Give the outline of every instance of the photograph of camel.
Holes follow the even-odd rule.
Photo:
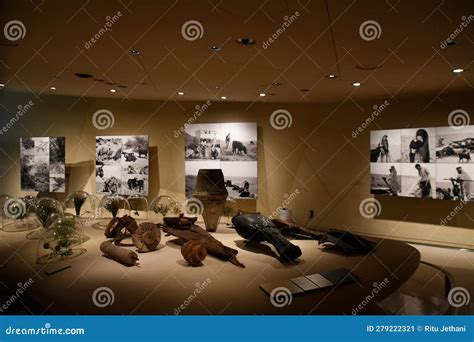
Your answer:
[[[226,180],[226,186],[231,198],[251,199],[257,197],[257,123],[206,123],[204,124],[191,124],[186,127],[185,134],[185,187],[186,197],[192,197],[199,169],[222,169]]]
[[[32,138],[20,139],[21,178],[21,190],[26,191],[51,192],[65,192],[65,137],[34,137]]]
[[[474,149],[474,126],[468,126],[460,128],[444,127],[436,128],[436,163],[449,163],[453,164],[458,163],[473,163],[471,156],[471,154]]]
[[[144,135],[137,136],[100,136],[96,137],[96,189],[97,193],[116,193],[122,195],[126,195],[141,194],[147,197],[149,188],[148,179],[149,147],[148,136]]]

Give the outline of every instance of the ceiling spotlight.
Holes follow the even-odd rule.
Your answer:
[[[0,88],[3,88],[5,86],[2,82],[0,85]]]
[[[358,87],[362,84],[359,82],[355,82],[351,84],[355,87]]]
[[[461,68],[455,68],[457,69],[453,69],[452,72],[455,73],[461,73],[465,70]]]
[[[259,95],[260,97],[264,97],[267,95],[264,93],[260,93]]]
[[[273,82],[272,85],[275,86],[281,86],[281,83],[279,82]]]
[[[52,90],[56,90],[56,87],[52,86],[49,88]]]
[[[250,38],[240,38],[236,39],[236,42],[242,45],[247,46],[255,44],[255,40]]]
[[[181,96],[184,95],[184,92],[180,91],[177,93],[177,94]]]
[[[329,74],[325,76],[327,77],[325,78],[333,79],[338,77],[334,74]]]
[[[226,100],[228,98],[225,96],[221,96],[222,101],[223,100]]]
[[[212,46],[211,45],[210,50],[214,52],[218,52],[222,50],[221,49],[219,46]]]
[[[140,55],[141,54],[140,51],[133,49],[132,51],[131,49],[131,54],[136,55]]]
[[[117,91],[114,89],[110,89],[110,92],[115,93]]]

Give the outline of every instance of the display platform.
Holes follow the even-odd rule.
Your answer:
[[[0,232],[2,274],[9,274],[1,280],[10,288],[16,289],[18,283],[25,283],[30,277],[34,281],[25,292],[49,314],[163,314],[171,315],[184,314],[223,315],[232,314],[338,314],[381,313],[374,300],[366,299],[377,288],[377,300],[382,300],[401,286],[416,270],[420,261],[420,254],[416,249],[404,243],[391,240],[372,240],[378,243],[376,251],[370,254],[350,257],[322,250],[318,246],[317,241],[303,240],[291,241],[300,247],[303,253],[296,263],[281,262],[268,244],[247,244],[233,229],[221,225],[213,235],[226,245],[239,251],[238,260],[246,266],[242,268],[208,255],[202,267],[190,267],[182,257],[178,240],[172,236],[163,236],[158,251],[139,254],[139,266],[125,267],[103,256],[98,245],[105,240],[102,230],[87,227],[85,232],[91,238],[81,246],[88,250],[85,254],[65,262],[72,267],[51,275],[45,275],[45,265],[35,265],[37,242],[25,239],[25,233],[12,233]],[[349,269],[359,281],[294,295],[284,301],[276,303],[259,286],[263,283],[275,282],[317,273],[327,272],[341,267]]]

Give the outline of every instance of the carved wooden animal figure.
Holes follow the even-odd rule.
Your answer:
[[[233,141],[232,144],[232,150],[233,154],[247,154],[247,149],[242,142],[238,141]]]

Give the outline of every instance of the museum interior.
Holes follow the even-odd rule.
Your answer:
[[[474,3],[470,0],[448,1],[289,0],[255,1],[177,0],[43,1],[0,1],[1,32],[0,41],[0,313],[22,315],[144,315],[465,315],[474,313],[474,185],[474,122],[469,121],[474,112]]]

